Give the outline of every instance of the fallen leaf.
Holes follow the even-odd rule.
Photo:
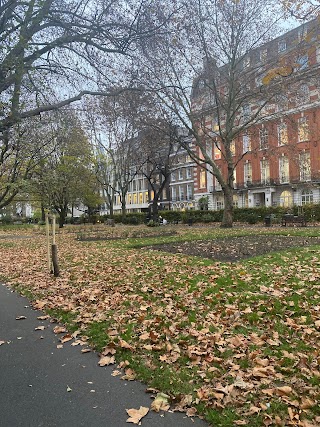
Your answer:
[[[16,320],[21,320],[26,319],[26,316],[18,316],[17,315]]]
[[[133,349],[133,347],[128,343],[124,340],[122,339],[120,339],[119,342],[121,348],[127,349],[132,351]]]
[[[53,332],[56,334],[64,333],[66,332],[66,328],[61,326],[57,326],[53,328]]]
[[[138,409],[126,409],[126,411],[129,416],[129,417],[126,421],[126,422],[135,424],[139,424],[141,419],[149,412],[149,408],[140,406],[140,408]]]
[[[281,396],[286,395],[286,396],[291,394],[292,392],[292,388],[289,386],[283,386],[281,387],[277,387],[276,389],[276,393]]]
[[[0,346],[6,343],[6,341],[0,341]]]
[[[166,411],[170,408],[169,399],[171,397],[163,393],[158,393],[155,398],[153,402],[151,404],[151,409],[156,412],[158,412],[161,410]]]
[[[129,368],[125,370],[125,375],[120,378],[124,380],[132,381],[136,379],[136,374],[133,369]]]
[[[47,315],[42,315],[44,316],[38,316],[37,319],[40,320],[46,320],[51,316]]]
[[[71,392],[72,390],[67,384],[67,392]]]
[[[87,348],[83,349],[81,349],[81,353],[86,353],[91,352],[91,349]]]
[[[99,361],[98,363],[101,367],[110,365],[115,363],[115,357],[113,356],[103,356]]]
[[[73,337],[69,334],[64,335],[62,338],[60,338],[61,343],[64,343],[69,341],[73,339]]]
[[[34,329],[36,330],[44,330],[45,328],[45,326],[39,326]]]

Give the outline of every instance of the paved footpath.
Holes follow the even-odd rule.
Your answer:
[[[48,320],[41,321],[36,318],[44,313],[31,309],[28,300],[0,284],[0,341],[6,341],[0,347],[0,427],[121,427],[135,425],[126,423],[128,416],[125,410],[142,406],[149,407],[152,401],[149,394],[145,393],[146,386],[136,381],[126,382],[111,375],[115,367],[98,367],[98,355],[93,352],[82,354],[80,346],[71,346],[70,342],[64,344],[62,349],[58,349],[59,340],[52,330],[55,325]],[[180,413],[170,413],[166,412],[161,415],[151,411],[141,421],[142,427],[207,427],[206,423],[198,419],[191,419]],[[46,326],[44,330],[35,330],[35,328],[42,325]],[[24,320],[15,320],[19,316],[26,316]]]

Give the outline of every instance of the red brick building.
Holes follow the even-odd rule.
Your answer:
[[[291,69],[290,77],[281,77],[290,82],[286,87],[286,91],[276,94],[264,107],[259,119],[234,139],[232,148],[235,158],[239,160],[236,166],[234,175],[234,205],[240,207],[271,206],[281,205],[286,207],[320,202],[320,43],[318,23],[314,21],[296,28],[252,51],[246,60],[246,67],[254,66],[258,69],[257,64],[279,63],[282,68]],[[208,195],[210,209],[223,209],[223,195],[220,185],[210,172],[198,166],[194,175],[194,187],[195,200]],[[214,111],[206,100],[205,89],[194,90],[192,103],[196,111],[202,111],[206,128],[215,129]],[[221,170],[226,172],[226,164],[223,158],[223,150],[217,138],[207,143],[207,153],[214,158]],[[272,68],[270,64],[270,69],[264,76],[258,75],[255,81],[256,89],[261,85],[273,85]],[[254,104],[243,105],[241,115],[253,115],[258,107]]]

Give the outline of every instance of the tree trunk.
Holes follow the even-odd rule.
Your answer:
[[[42,222],[45,222],[45,208],[42,202],[41,203],[41,218]]]
[[[232,228],[233,224],[233,190],[230,188],[225,188],[223,189],[224,193],[224,211],[222,220],[221,224],[221,228]]]
[[[65,209],[61,209],[59,212],[59,228],[63,228],[64,224],[65,224],[65,220],[67,212],[67,210]]]
[[[153,202],[152,203],[152,218],[154,222],[158,221],[158,198],[154,198]]]
[[[121,201],[122,218],[123,221],[126,217],[126,204],[125,197],[123,201]]]

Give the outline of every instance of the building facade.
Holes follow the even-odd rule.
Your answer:
[[[286,90],[275,94],[263,107],[254,123],[236,136],[231,147],[235,159],[234,180],[234,206],[243,207],[274,206],[283,206],[288,207],[320,202],[320,50],[319,30],[316,21],[297,28],[254,50],[247,55],[244,66],[257,71],[257,77],[248,89],[258,91],[261,86],[265,91],[268,84],[272,91],[274,75],[290,68],[290,84],[286,86]],[[224,199],[222,189],[216,178],[199,163],[195,171],[194,190],[196,202],[204,196],[208,197],[209,209],[217,210],[224,208]],[[204,125],[213,135],[217,127],[214,108],[210,108],[209,96],[201,89],[194,92],[192,104],[198,115],[203,114]],[[226,173],[226,163],[224,159],[224,150],[217,137],[210,140],[206,152],[214,159],[220,170]],[[258,103],[242,104],[237,118],[240,123],[250,116],[254,116],[260,107]],[[273,69],[267,67],[268,62],[273,64]],[[264,64],[265,70],[264,75],[260,72]],[[274,64],[281,64],[281,68],[276,69]]]

